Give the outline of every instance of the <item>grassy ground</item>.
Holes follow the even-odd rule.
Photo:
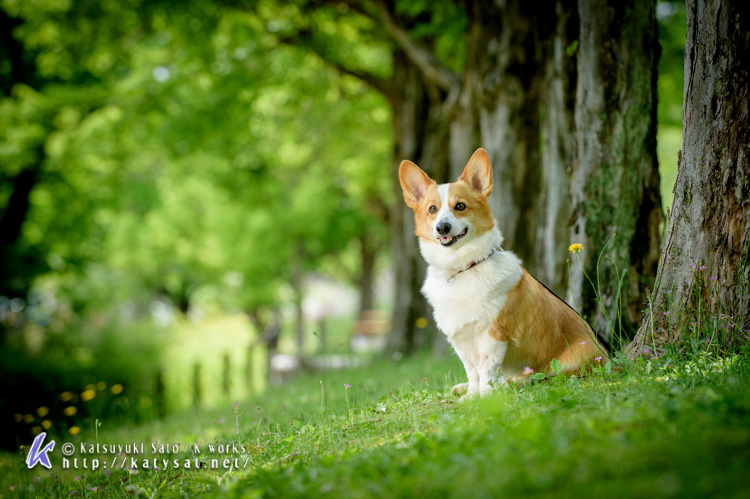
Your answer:
[[[25,469],[25,453],[0,455],[0,497],[118,497],[128,493],[144,497],[164,496],[225,495],[232,497],[279,496],[383,497],[444,496],[499,497],[508,494],[565,497],[588,496],[693,496],[750,497],[750,358],[746,355],[720,360],[701,352],[681,361],[666,359],[624,365],[610,374],[601,369],[586,379],[550,379],[522,388],[506,388],[485,399],[459,403],[447,391],[463,374],[457,359],[420,357],[397,363],[382,361],[369,368],[304,376],[249,403],[214,411],[185,412],[158,423],[139,427],[109,427],[106,421],[97,429],[84,429],[73,441],[81,467],[80,443],[145,443],[146,455],[127,455],[136,458],[138,470],[121,469],[123,455],[88,455],[88,470],[62,470],[61,437],[51,456],[53,469]],[[178,453],[152,455],[150,444],[180,444]],[[163,465],[161,459],[178,460],[180,469]],[[92,458],[100,458],[100,469],[92,472]],[[160,470],[144,469],[144,458],[152,469],[155,457]],[[209,445],[225,444],[229,449],[209,449]],[[231,469],[222,469],[226,459],[233,461]],[[196,459],[205,467],[193,469]]]

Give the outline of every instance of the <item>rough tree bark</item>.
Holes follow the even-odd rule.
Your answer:
[[[543,138],[542,159],[542,187],[540,199],[540,221],[537,225],[535,256],[540,279],[552,290],[560,296],[565,296],[568,280],[565,249],[569,238],[569,223],[571,216],[569,200],[571,172],[576,142],[574,134],[575,124],[574,116],[577,75],[576,52],[580,28],[575,0],[563,0],[555,3],[555,24],[552,30],[552,38],[546,48],[544,83],[542,87],[541,105],[543,110],[541,134]]]
[[[683,148],[679,161],[673,208],[670,217],[666,242],[649,312],[629,348],[629,355],[662,353],[666,344],[680,341],[686,335],[705,336],[714,335],[728,349],[736,348],[750,327],[750,172],[750,19],[744,0],[688,0],[687,5],[687,38],[685,63],[685,92],[683,106]]]
[[[585,278],[575,258],[571,265],[572,298],[600,333],[607,335],[613,325],[619,331],[619,321],[626,336],[635,331],[645,299],[645,289],[652,286],[652,280],[656,273],[660,247],[659,224],[663,221],[656,153],[656,75],[659,50],[656,25],[654,0],[630,0],[619,2],[579,0],[580,42],[578,49],[578,74],[575,119],[576,157],[571,182],[571,201],[574,219],[570,239],[584,245],[585,251],[580,254],[585,272],[597,283],[597,259],[608,240],[616,233],[605,254],[617,264],[621,274],[626,271],[622,286],[622,310],[618,312],[616,303],[618,276],[613,265],[604,257],[599,271],[602,305],[609,313],[609,323],[597,301],[593,288]]]

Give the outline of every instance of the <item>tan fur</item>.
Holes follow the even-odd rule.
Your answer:
[[[452,315],[439,317],[436,308],[436,320],[463,361],[472,386],[476,387],[477,371],[485,378],[492,378],[495,366],[486,362],[499,362],[502,366],[503,378],[514,381],[530,379],[521,374],[527,366],[537,372],[552,374],[551,361],[556,358],[562,365],[561,371],[568,374],[581,373],[588,369],[608,362],[607,353],[588,324],[564,302],[553,294],[523,269],[515,255],[501,251],[499,255],[511,255],[502,262],[512,262],[499,275],[514,276],[504,289],[501,302],[493,288],[482,288],[483,279],[478,280],[480,292],[476,294],[476,300],[496,300],[496,307],[502,307],[492,319],[495,309],[488,308],[485,316],[480,307],[473,310],[472,320],[482,325],[475,332],[451,320]],[[433,230],[444,196],[454,222],[469,229],[468,236],[476,238],[497,234],[497,248],[502,244],[501,234],[496,228],[488,200],[493,188],[492,170],[489,157],[484,149],[478,149],[468,162],[460,178],[446,187],[440,186],[411,161],[402,161],[399,176],[406,203],[414,210],[415,234],[425,242],[440,245]],[[450,283],[462,271],[460,279],[472,278],[468,271],[474,263],[468,260],[455,268],[434,264],[451,260],[439,260],[450,253],[438,253],[444,250],[424,244],[421,249],[434,273],[429,273],[423,289],[433,305],[445,302]],[[455,394],[465,391],[468,385],[464,383],[454,387]],[[480,384],[479,393],[483,392],[490,383]],[[478,263],[485,271],[489,263]],[[477,267],[473,272],[483,272],[482,268]],[[466,206],[458,210],[459,202]],[[442,272],[441,279],[434,277]]]
[[[493,190],[493,184],[492,171],[490,159],[485,149],[479,148],[472,156],[468,162],[459,180],[466,184],[485,199],[487,199]]]
[[[468,163],[460,180],[450,185],[449,196],[452,212],[459,218],[465,217],[469,219],[478,236],[495,226],[487,198],[492,192],[492,176],[486,152],[480,149],[484,154],[485,162],[475,159],[476,153]],[[422,170],[412,162],[405,160],[400,164],[399,177],[406,204],[413,209],[415,221],[415,234],[424,240],[436,244],[440,243],[433,237],[431,228],[435,220],[436,215],[441,209],[442,203],[437,191],[438,185]],[[466,210],[458,211],[453,208],[460,202],[466,204]],[[431,205],[436,207],[435,213],[428,212]]]
[[[606,350],[601,346],[589,325],[561,300],[548,291],[524,269],[523,276],[519,282],[508,294],[506,304],[498,314],[489,332],[490,336],[499,341],[510,341],[505,362],[511,364],[518,362],[523,363],[531,361],[530,367],[536,372],[550,372],[550,363],[554,358],[562,362],[563,372],[571,374],[580,372],[580,368],[606,364],[607,360]],[[601,356],[601,361],[593,360]]]
[[[412,162],[405,160],[401,163],[399,170],[399,177],[406,204],[413,209],[415,218],[415,234],[424,240],[439,244],[437,240],[432,237],[431,226],[441,206],[441,201],[437,191],[438,185],[428,175]],[[436,209],[434,214],[429,212],[429,207],[434,205]]]
[[[478,194],[466,183],[461,180],[450,185],[449,192],[449,197],[452,208],[460,202],[464,203],[467,207],[462,211],[452,210],[455,216],[459,218],[467,218],[470,222],[477,236],[494,227],[494,220],[491,214],[490,208],[485,198]]]

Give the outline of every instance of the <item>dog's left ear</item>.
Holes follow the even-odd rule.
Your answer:
[[[477,149],[468,162],[459,180],[463,181],[469,185],[475,192],[486,198],[490,195],[493,189],[493,183],[491,162],[487,153],[483,148]]]

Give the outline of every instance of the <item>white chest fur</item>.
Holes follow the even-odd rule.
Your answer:
[[[518,283],[522,276],[521,262],[515,254],[505,251],[497,251],[493,256],[469,269],[459,273],[454,269],[445,269],[431,264],[427,270],[427,275],[422,289],[423,293],[433,307],[435,319],[440,330],[450,339],[469,325],[473,326],[469,329],[487,331],[491,323],[505,304],[507,293]],[[482,246],[480,255],[487,256],[493,247],[491,243]],[[452,285],[448,285],[447,280],[455,274]],[[469,259],[464,265],[468,267],[473,259]],[[476,256],[473,261],[480,260]]]

